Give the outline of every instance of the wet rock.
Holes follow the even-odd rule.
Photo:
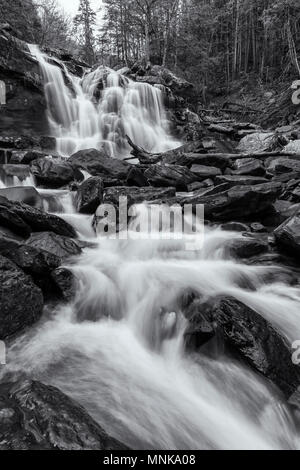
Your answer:
[[[76,293],[76,279],[72,271],[64,267],[59,267],[52,272],[51,276],[53,281],[55,285],[60,297],[67,302],[70,302],[75,299]]]
[[[268,181],[266,178],[255,176],[233,175],[223,175],[221,176],[216,176],[215,180],[215,184],[218,184],[227,183],[232,186],[250,185],[254,185],[259,184],[268,183]]]
[[[267,168],[268,172],[275,174],[278,174],[292,172],[296,172],[300,175],[300,161],[297,160],[281,157],[279,158],[274,158],[270,159],[267,163]]]
[[[299,257],[300,255],[300,211],[298,213],[289,218],[281,225],[274,231],[275,238],[279,247],[288,252]]]
[[[262,214],[268,212],[275,201],[281,189],[281,183],[268,183],[251,186],[235,186],[227,190],[215,193],[213,198],[208,192],[204,194],[200,194],[194,193],[192,196],[182,197],[177,201],[181,204],[204,204],[205,210],[205,216],[208,220],[215,221],[227,221],[236,220],[241,221],[250,219],[253,217],[257,218],[257,214]]]
[[[30,175],[30,167],[27,165],[20,165],[6,164],[0,166],[0,177],[3,182],[8,186],[14,186],[15,184],[14,185],[15,180],[19,181],[20,183],[26,180]]]
[[[189,329],[195,324],[195,336],[197,335],[197,331],[196,327],[197,323],[201,324],[205,320],[214,330],[220,342],[221,338],[230,354],[234,353],[238,357],[249,364],[251,367],[278,386],[287,397],[291,395],[297,388],[300,383],[300,370],[291,362],[292,352],[289,346],[283,337],[272,327],[270,323],[255,311],[250,308],[233,297],[220,297],[201,303],[201,299],[195,301],[189,309],[192,310],[192,315],[186,314],[190,324]]]
[[[0,385],[0,407],[2,411],[0,418],[0,450],[116,450],[127,449],[120,442],[110,437],[106,433],[88,414],[81,406],[56,388],[36,381],[22,379],[15,383],[4,383]]]
[[[212,315],[219,331],[223,336],[225,342],[256,370],[276,384],[283,392],[287,396],[294,392],[300,383],[300,370],[291,362],[291,350],[281,335],[272,327],[270,323],[256,312],[232,297],[217,299],[212,309]]]
[[[249,230],[249,229],[248,225],[242,223],[236,222],[227,222],[229,223],[225,223],[220,226],[221,229],[226,231],[241,232],[248,232]]]
[[[266,170],[264,166],[260,160],[252,158],[245,158],[243,159],[237,159],[234,163],[233,167],[235,176],[236,175],[261,176],[265,175]]]
[[[56,139],[55,137],[47,136],[41,136],[39,140],[39,144],[42,149],[50,151],[51,150],[55,150],[56,148]]]
[[[174,187],[178,190],[186,190],[189,184],[190,184],[198,180],[198,176],[186,168],[182,166],[176,165],[162,165],[156,164],[148,168],[145,172],[145,177],[147,178],[151,185],[158,187]]]
[[[26,244],[32,247],[49,252],[62,259],[66,259],[72,256],[76,256],[80,254],[82,250],[77,242],[71,238],[63,236],[58,235],[52,232],[38,232],[32,234],[26,242]]]
[[[49,214],[43,211],[25,204],[16,202],[12,202],[5,198],[0,196],[0,225],[1,225],[11,230],[15,233],[24,237],[25,238],[29,236],[31,232],[50,231],[62,236],[77,237],[76,232],[73,227],[62,219],[52,214]]]
[[[280,199],[278,199],[274,204],[273,206],[275,211],[276,216],[275,219],[275,226],[279,226],[280,225],[286,220],[292,216],[300,212],[300,203],[296,204],[292,202]]]
[[[74,169],[70,163],[62,161],[54,160],[47,158],[42,158],[35,160],[31,163],[31,171],[35,178],[38,185],[43,186],[50,188],[59,188],[68,184],[73,181],[81,181],[85,178],[78,169]]]
[[[193,165],[198,165],[211,166],[223,169],[229,165],[230,159],[226,155],[220,154],[212,154],[212,155],[204,153],[186,153],[182,152],[180,153],[173,151],[175,152],[166,153],[162,160],[162,163],[167,164],[174,164],[191,167]]]
[[[259,255],[268,251],[268,243],[264,240],[252,238],[248,238],[244,237],[245,238],[237,239],[233,240],[226,245],[225,252],[236,258],[246,259],[254,256]]]
[[[192,165],[191,170],[191,172],[196,174],[199,178],[200,180],[204,180],[208,178],[214,178],[214,177],[222,174],[221,170],[218,168],[211,166],[207,166],[196,164],[197,165]]]
[[[137,186],[142,187],[147,186],[148,182],[146,177],[145,176],[143,171],[136,165],[132,165],[132,168],[130,168],[128,174],[126,178],[126,184],[130,186]]]
[[[25,164],[29,164],[35,160],[39,160],[48,156],[49,156],[49,153],[47,153],[35,150],[30,150],[32,151],[25,152],[20,162],[20,163]]]
[[[238,146],[238,149],[243,152],[262,152],[267,151],[270,147],[276,134],[272,133],[253,133],[242,138]]]
[[[33,187],[29,186],[21,186],[17,187],[7,188],[0,189],[0,196],[4,197],[13,202],[20,202],[24,203],[33,207],[42,208],[43,206],[42,199],[40,195],[37,190]]]
[[[26,273],[35,276],[45,276],[50,275],[52,271],[60,266],[61,262],[61,258],[44,250],[36,248],[27,244],[20,243],[0,237],[0,254],[13,262]]]
[[[0,255],[0,338],[1,340],[19,332],[31,325],[41,317],[43,308],[43,296],[41,290],[33,283],[32,279],[7,258]]]
[[[139,204],[145,202],[158,201],[163,202],[176,196],[176,190],[174,187],[162,188],[156,188],[146,187],[142,188],[136,187],[115,187],[113,188],[107,188],[104,192],[103,203],[108,204],[112,204],[116,207],[119,203],[119,197],[123,196],[127,197],[127,201],[128,207],[135,204]]]
[[[90,177],[80,185],[77,191],[76,198],[76,204],[78,212],[82,213],[93,214],[97,210],[98,206],[102,203],[103,197],[103,180],[99,177]]]
[[[188,325],[186,329],[184,334],[185,346],[187,350],[192,352],[197,351],[205,344],[211,340],[215,335],[215,326],[210,315],[210,312],[207,313],[203,300],[196,298],[195,299],[191,298],[189,304],[185,309],[184,307],[184,315],[188,320]]]
[[[284,150],[287,152],[295,152],[295,154],[300,154],[300,140],[295,140],[290,142],[285,146]]]
[[[102,150],[90,149],[80,151],[74,154],[69,158],[68,162],[75,168],[81,168],[85,170],[89,173],[94,176],[99,176],[108,175],[117,179],[126,180],[128,175],[129,171],[133,166],[128,163],[124,162],[120,160],[109,157],[104,147]]]
[[[202,181],[192,183],[188,185],[188,192],[193,192],[199,190],[205,190],[210,187],[214,185],[214,183],[212,179],[209,178]]]
[[[250,227],[252,232],[256,233],[260,233],[265,232],[267,231],[265,226],[263,224],[256,222],[255,222],[250,225]]]

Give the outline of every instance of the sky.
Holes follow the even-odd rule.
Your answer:
[[[75,15],[78,9],[79,1],[80,0],[57,0],[57,2],[65,11],[67,13],[73,16]],[[90,0],[91,5],[94,10],[98,9],[102,2],[101,0]]]

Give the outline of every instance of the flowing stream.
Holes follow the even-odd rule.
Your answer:
[[[299,437],[289,411],[278,392],[262,377],[224,354],[220,345],[215,341],[208,352],[189,355],[185,353],[183,336],[186,325],[178,300],[187,288],[207,297],[222,294],[233,295],[257,311],[268,320],[291,342],[300,338],[300,289],[280,282],[267,282],[268,274],[281,270],[275,266],[248,266],[229,257],[225,246],[241,234],[206,228],[203,247],[196,251],[187,251],[184,239],[114,240],[93,236],[90,217],[78,217],[67,198],[61,216],[73,223],[82,239],[91,240],[97,244],[69,264],[78,281],[76,299],[71,303],[46,312],[40,323],[14,342],[9,352],[8,367],[11,374],[23,371],[37,379],[56,386],[82,404],[107,432],[134,449],[296,449],[300,447]],[[125,150],[125,143],[117,144],[116,134],[121,135],[118,129],[128,126],[125,132],[149,150],[170,148],[177,145],[169,134],[159,90],[125,80],[125,88],[119,85],[123,78],[112,72],[99,104],[93,102],[97,71],[85,77],[82,82],[72,77],[75,95],[71,95],[64,82],[61,68],[47,62],[45,56],[32,49],[38,57],[44,72],[50,119],[59,149],[66,155],[80,148],[99,146],[103,140],[109,141],[111,148],[121,156]],[[144,218],[149,208],[142,204],[138,209],[137,220]],[[119,112],[110,111],[117,103]],[[105,135],[104,127],[110,128]]]

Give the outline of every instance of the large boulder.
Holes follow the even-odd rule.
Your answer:
[[[186,153],[183,151],[178,151],[174,151],[166,152],[162,159],[162,164],[174,164],[191,167],[191,166],[196,164],[200,165],[216,167],[222,169],[229,165],[231,159],[227,156],[222,154],[216,154],[194,153]]]
[[[15,383],[4,383],[0,385],[0,450],[103,450],[123,450],[127,448],[106,433],[89,415],[82,407],[55,387],[30,380],[22,379]]]
[[[293,255],[300,256],[300,210],[297,213],[289,218],[280,225],[274,232],[275,237],[278,244],[282,249]]]
[[[267,163],[267,168],[268,172],[275,174],[287,173],[291,172],[298,173],[298,178],[300,175],[300,160],[290,159],[282,157],[278,157],[280,158],[271,158]]]
[[[13,202],[21,202],[34,207],[41,209],[43,206],[42,198],[38,192],[34,187],[30,186],[14,186],[16,187],[2,188],[0,190],[0,196],[4,197]]]
[[[101,203],[103,198],[103,180],[99,177],[91,177],[82,183],[78,188],[76,196],[76,204],[78,212],[82,213],[93,214]]]
[[[266,171],[264,166],[262,162],[258,159],[252,158],[245,158],[241,159],[237,159],[234,163],[233,168],[234,170],[234,174],[238,175],[259,176],[264,176]]]
[[[156,84],[164,86],[168,88],[176,95],[182,96],[184,97],[189,96],[193,89],[193,85],[184,79],[177,76],[167,68],[159,65],[155,65],[145,71],[140,69],[137,71],[137,75],[136,77],[137,81],[149,83],[152,85]],[[133,66],[133,70],[135,73],[135,66]]]
[[[256,215],[266,213],[272,206],[281,190],[281,183],[266,183],[252,186],[235,186],[231,188],[212,195],[209,190],[204,194],[201,190],[185,197],[178,198],[179,204],[203,204],[205,209],[205,216],[208,220],[215,221],[220,221],[245,220],[258,217]]]
[[[143,187],[145,188],[135,187],[114,187],[105,189],[103,197],[103,204],[113,204],[114,206],[118,206],[120,197],[126,197],[127,201],[128,207],[135,204],[139,204],[145,202],[165,202],[175,197],[176,193],[176,189],[173,187],[161,188]]]
[[[7,258],[0,255],[0,339],[2,340],[21,331],[25,328],[31,325],[41,317],[43,309],[43,296],[41,291],[33,282],[30,276],[26,274]]]
[[[71,238],[58,235],[52,232],[38,232],[32,234],[26,242],[28,246],[51,253],[57,257],[62,259],[66,259],[72,256],[76,256],[82,253],[81,248],[77,242]]]
[[[53,188],[59,188],[68,184],[73,181],[82,181],[84,177],[80,171],[76,168],[74,169],[70,163],[62,161],[50,159],[51,158],[39,158],[41,159],[34,160],[31,164],[31,171],[35,178],[38,185]]]
[[[253,152],[263,152],[268,150],[272,144],[275,134],[271,132],[262,133],[254,133],[243,137],[239,143],[238,148],[239,151],[248,153]]]
[[[193,339],[193,344],[198,344],[197,338],[199,327],[204,321],[208,323],[211,329],[213,327],[219,339],[223,339],[224,343],[228,346],[230,353],[234,352],[239,357],[264,376],[269,379],[280,388],[287,397],[296,390],[300,383],[300,370],[291,362],[292,352],[290,347],[278,331],[273,328],[271,324],[255,311],[234,298],[230,297],[221,297],[205,302],[193,301],[187,310],[186,315],[189,321],[189,336],[195,335],[195,338],[189,338],[190,343]],[[203,340],[203,333],[200,328],[200,347]]]
[[[82,150],[77,152],[70,157],[68,161],[74,168],[79,168],[83,169],[89,173],[94,176],[98,176],[107,175],[122,180],[126,180],[130,169],[132,168],[132,165],[123,161],[109,157],[106,152],[104,148],[101,150],[92,149]]]
[[[182,166],[178,165],[163,165],[157,164],[151,166],[146,170],[144,174],[146,178],[147,178],[151,185],[158,187],[174,187],[178,190],[186,190],[189,184],[199,180],[199,176],[188,169]]]
[[[76,237],[76,232],[72,226],[62,219],[52,214],[47,213],[43,211],[25,204],[16,202],[12,202],[5,198],[0,196],[0,225],[8,228],[17,234],[27,238],[31,232],[40,231],[51,231],[59,235],[72,237]]]

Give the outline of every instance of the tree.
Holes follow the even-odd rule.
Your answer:
[[[41,33],[38,42],[41,47],[60,48],[68,49],[73,45],[72,32],[72,27],[71,29],[72,22],[71,18],[64,13],[58,6],[56,0],[39,0],[36,5],[37,5],[41,26]]]
[[[35,5],[32,0],[0,0],[0,23],[8,23],[12,27],[14,35],[20,39],[32,43],[36,43],[41,33],[41,25]]]
[[[94,39],[93,28],[96,23],[96,15],[95,11],[91,8],[90,4],[90,0],[80,0],[78,12],[74,19],[74,24],[77,30],[81,30],[84,42],[83,50],[83,54],[84,58],[89,65],[91,65],[94,63],[95,57],[93,45],[94,45]]]

